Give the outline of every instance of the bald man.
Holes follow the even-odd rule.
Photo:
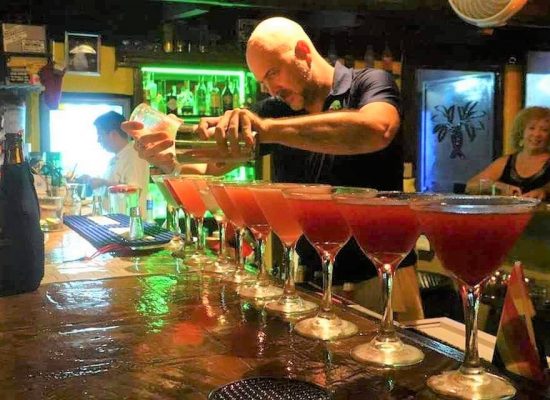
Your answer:
[[[277,17],[264,20],[255,29],[247,42],[246,57],[249,68],[272,97],[257,104],[252,110],[238,109],[226,112],[222,117],[201,119],[197,132],[204,138],[215,137],[221,147],[230,152],[238,150],[237,141],[244,140],[251,144],[256,140],[262,154],[271,154],[273,163],[273,181],[285,182],[324,183],[344,186],[371,187],[381,190],[402,190],[403,162],[401,147],[398,139],[400,96],[392,77],[387,72],[369,68],[358,70],[349,69],[338,63],[334,67],[324,60],[300,25],[286,18]],[[334,272],[335,281],[359,281],[376,275],[375,270],[352,239],[339,254]],[[300,255],[312,271],[319,268],[318,255],[302,240]],[[172,140],[157,140],[149,146],[152,152],[172,145]],[[416,257],[409,255],[400,266],[413,266]],[[149,152],[147,156],[150,162],[156,163],[161,161]],[[166,169],[174,169],[174,163],[165,163]]]

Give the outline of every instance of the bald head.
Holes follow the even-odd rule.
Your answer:
[[[318,107],[317,103],[322,103],[332,84],[333,69],[319,54],[313,45],[311,40],[300,25],[295,22],[283,17],[274,17],[262,21],[255,29],[248,40],[246,55],[248,66],[256,78],[271,95],[278,97],[295,110],[310,109],[314,110]]]
[[[274,17],[265,20],[259,23],[252,33],[248,41],[246,55],[248,63],[251,59],[259,54],[267,54],[275,57],[280,56],[289,51],[294,51],[296,44],[300,41],[306,42],[312,52],[316,51],[309,37],[300,25],[289,19],[282,17]]]

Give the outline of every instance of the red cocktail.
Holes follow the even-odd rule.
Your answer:
[[[515,389],[509,381],[496,375],[485,372],[480,363],[477,346],[477,316],[482,283],[498,268],[508,252],[527,225],[539,200],[523,198],[494,196],[444,196],[440,200],[414,203],[412,207],[416,212],[423,231],[428,237],[444,267],[453,273],[458,283],[465,311],[466,337],[466,349],[463,364],[458,370],[443,373],[428,379],[428,386],[437,393],[446,396],[454,396],[458,394],[463,398],[503,399],[512,398],[515,394]]]
[[[408,204],[415,199],[433,197],[432,195],[417,193],[387,192],[379,192],[375,198],[368,193],[363,193],[361,189],[343,189],[334,195],[336,201],[350,228],[355,239],[365,254],[375,265],[383,287],[382,298],[384,305],[384,315],[377,335],[371,342],[357,346],[351,352],[352,357],[357,360],[387,367],[395,367],[413,365],[422,361],[424,357],[423,353],[415,347],[403,343],[397,335],[393,322],[393,312],[391,303],[394,273],[399,264],[413,248],[420,233],[420,227],[415,214]]]
[[[181,175],[176,177],[166,178],[167,186],[176,198],[191,215],[196,222],[197,234],[197,244],[196,251],[185,261],[190,265],[202,268],[213,263],[210,257],[205,254],[205,237],[203,229],[204,215],[206,211],[206,207],[196,186],[206,186],[206,180],[212,177],[197,175],[192,176],[188,175]]]
[[[460,281],[469,286],[479,285],[499,267],[523,230],[531,217],[531,213],[487,214],[468,214],[435,212],[431,213],[423,212],[419,214],[419,218],[430,241],[443,265]],[[473,251],[464,251],[464,249],[476,249]]]
[[[205,268],[205,271],[224,274],[225,273],[231,272],[236,268],[236,264],[229,259],[226,255],[226,243],[225,234],[227,223],[225,216],[212,192],[212,189],[208,186],[207,181],[202,181],[196,180],[195,183],[207,209],[212,214],[218,225],[219,233],[219,247],[218,256],[216,262],[210,267]]]
[[[241,283],[254,280],[254,276],[246,272],[242,252],[242,245],[245,226],[244,225],[244,219],[231,200],[226,191],[226,182],[220,181],[210,181],[208,185],[215,199],[227,218],[233,225],[235,229],[236,250],[235,255],[235,259],[237,267],[233,274],[224,275],[222,280],[235,283]]]
[[[271,230],[262,210],[259,206],[250,188],[255,183],[247,183],[236,182],[226,185],[226,191],[232,202],[242,216],[246,225],[253,234],[256,241],[256,247],[255,252],[259,270],[257,281],[254,285],[241,288],[238,294],[244,298],[248,298],[258,300],[266,299],[280,296],[283,292],[281,288],[272,285],[265,264],[264,256],[265,248],[265,241]]]
[[[293,213],[303,230],[304,234],[317,251],[322,261],[324,294],[321,309],[315,317],[302,320],[295,325],[295,330],[301,335],[323,340],[331,340],[353,336],[358,330],[357,326],[351,322],[340,319],[332,309],[332,273],[334,260],[338,252],[350,238],[351,232],[332,197],[333,188],[325,188],[320,190],[314,186],[308,187],[284,189],[283,193],[291,206]],[[373,195],[377,192],[372,190]]]
[[[181,207],[173,197],[166,185],[165,180],[170,175],[152,175],[151,177],[157,186],[167,204],[166,211],[166,228],[174,234],[172,241],[174,247],[181,247],[181,230],[179,225],[178,214]],[[178,254],[174,252],[171,254],[176,257]]]
[[[317,304],[302,299],[298,294],[295,287],[294,276],[294,266],[292,254],[295,254],[295,246],[297,241],[302,234],[302,229],[300,225],[293,215],[288,201],[283,195],[282,189],[301,187],[297,184],[285,183],[268,183],[255,185],[250,188],[257,202],[264,214],[273,231],[280,238],[284,248],[283,259],[283,270],[286,277],[282,296],[277,300],[266,303],[265,308],[270,311],[285,314],[293,314],[311,312],[317,308]]]

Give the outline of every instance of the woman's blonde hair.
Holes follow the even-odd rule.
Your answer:
[[[550,121],[550,108],[537,106],[525,108],[518,113],[514,119],[511,131],[511,136],[515,149],[520,150],[523,146],[523,137],[524,131],[526,127],[531,121],[538,120],[543,120],[545,119]]]

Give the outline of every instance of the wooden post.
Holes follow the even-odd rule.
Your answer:
[[[523,67],[514,63],[509,63],[504,67],[503,92],[503,154],[509,154],[515,151],[512,139],[510,134],[513,121],[516,115],[523,107]]]

